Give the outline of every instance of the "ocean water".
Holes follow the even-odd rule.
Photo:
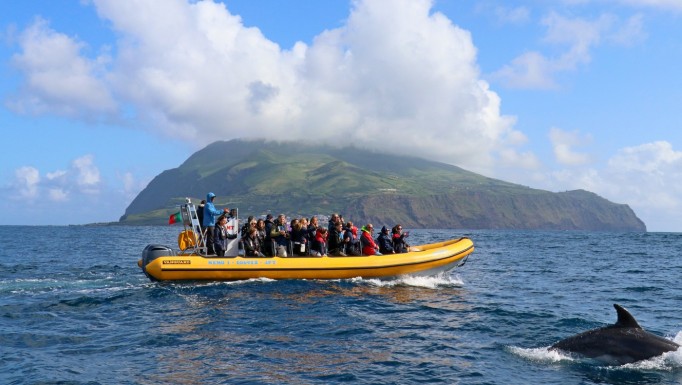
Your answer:
[[[682,339],[682,233],[636,233],[411,230],[412,245],[463,236],[473,238],[476,248],[466,265],[446,276],[388,281],[354,279],[333,281],[282,281],[260,280],[224,283],[151,283],[136,265],[146,243],[175,244],[178,227],[30,227],[0,226],[0,384],[507,384],[682,384],[682,350],[635,364],[611,367],[563,356],[546,348],[558,340],[579,332],[615,322],[614,302],[626,307],[645,329],[680,343]]]

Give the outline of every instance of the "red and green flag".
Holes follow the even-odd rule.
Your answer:
[[[169,225],[177,222],[181,222],[182,221],[182,217],[181,212],[177,212],[177,213],[170,215],[169,220]]]

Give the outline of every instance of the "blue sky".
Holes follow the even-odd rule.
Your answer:
[[[54,1],[27,0],[2,6],[0,14],[0,121],[5,147],[0,157],[0,203],[4,213],[0,224],[77,224],[118,220],[131,200],[160,172],[179,166],[187,157],[212,141],[252,137],[355,145],[426,157],[496,178],[550,191],[585,189],[632,208],[651,231],[682,231],[682,136],[680,126],[682,106],[682,2],[675,0],[468,1],[464,0],[253,1],[126,0]]]

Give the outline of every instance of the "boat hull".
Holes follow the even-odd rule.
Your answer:
[[[468,237],[442,242],[417,246],[407,253],[378,256],[316,257],[277,257],[261,258],[239,257],[222,258],[218,257],[205,257],[197,255],[161,255],[145,264],[140,260],[141,267],[150,279],[164,281],[199,280],[222,281],[242,280],[255,278],[282,279],[346,279],[355,277],[389,279],[395,277],[408,275],[427,276],[446,272],[464,264],[469,254],[474,251],[473,243]]]

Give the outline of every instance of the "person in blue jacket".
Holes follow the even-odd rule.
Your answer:
[[[219,210],[214,206],[213,201],[216,196],[213,192],[209,192],[207,195],[206,203],[204,207],[204,213],[202,223],[203,227],[206,231],[206,238],[207,254],[211,255],[215,254],[214,249],[214,230],[216,222],[216,217],[225,213],[229,213],[229,209],[227,208]]]

